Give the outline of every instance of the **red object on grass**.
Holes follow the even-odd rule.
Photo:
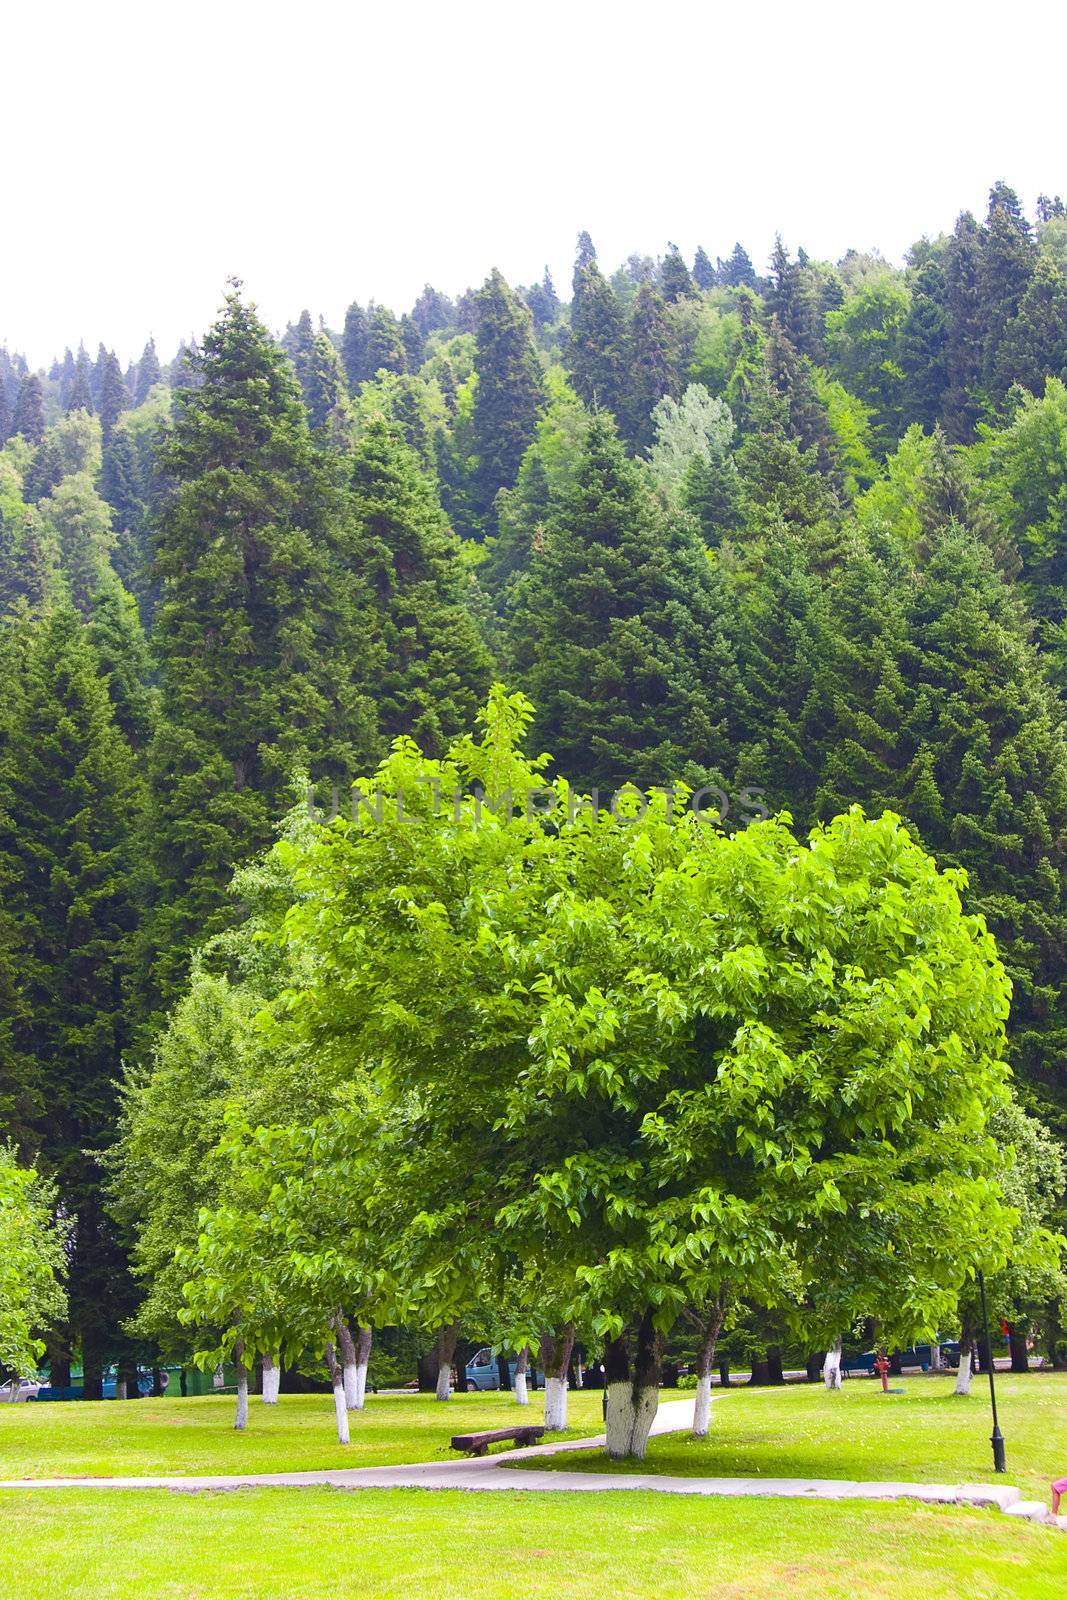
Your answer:
[[[1067,1492],[1067,1476],[1053,1482],[1051,1486],[1052,1496],[1052,1515],[1058,1514],[1061,1496]]]

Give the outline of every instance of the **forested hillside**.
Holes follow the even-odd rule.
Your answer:
[[[917,241],[901,268],[869,253],[821,262],[779,241],[765,266],[738,244],[727,258],[633,257],[616,270],[580,235],[571,285],[510,285],[497,270],[455,300],[429,286],[407,311],[352,303],[338,328],[304,310],[276,339],[239,282],[199,344],[160,354],[151,340],[128,369],[104,346],[32,372],[17,351],[0,351],[0,1121],[55,1184],[73,1228],[69,1326],[52,1364],[83,1354],[89,1395],[105,1362],[157,1347],[128,1258],[147,1226],[109,1157],[122,1117],[119,1084],[198,1046],[187,982],[197,948],[239,923],[272,885],[233,875],[262,851],[311,778],[322,795],[372,769],[402,734],[434,757],[470,726],[494,679],[525,692],[537,708],[532,740],[573,780],[609,795],[623,784],[710,787],[729,830],[759,809],[788,812],[799,835],[852,805],[897,812],[942,866],[967,869],[967,907],[987,917],[1014,986],[1009,1040],[1023,1102],[1067,1138],[1067,213],[1060,200],[1041,199],[1033,220],[999,181],[982,219],[965,212],[944,236]]]

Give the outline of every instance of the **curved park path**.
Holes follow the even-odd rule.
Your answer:
[[[1067,1516],[1051,1519],[1047,1508],[1039,1502],[1022,1502],[1018,1488],[1001,1485],[962,1485],[821,1479],[717,1477],[581,1471],[524,1471],[512,1464],[533,1457],[604,1446],[604,1435],[511,1450],[486,1458],[375,1467],[235,1475],[110,1477],[84,1477],[0,1480],[0,1489],[166,1489],[190,1493],[257,1487],[296,1487],[324,1485],[347,1489],[376,1488],[410,1488],[485,1491],[591,1492],[649,1490],[660,1493],[726,1497],[775,1497],[834,1500],[910,1500],[991,1508],[1035,1521],[1053,1521],[1067,1530]],[[663,1401],[650,1431],[656,1434],[685,1430],[692,1422],[693,1400]]]

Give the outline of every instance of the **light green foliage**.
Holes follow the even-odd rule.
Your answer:
[[[851,499],[875,482],[879,474],[879,467],[871,451],[871,409],[853,395],[840,383],[830,378],[823,369],[816,367],[811,374],[816,395],[825,409],[830,429],[836,442],[836,456],[844,475],[844,488]]]
[[[65,1242],[70,1227],[54,1220],[55,1191],[33,1169],[18,1165],[13,1147],[0,1144],[0,1367],[21,1375],[32,1373],[45,1347],[39,1336],[66,1314],[66,1299],[62,1287],[65,1265]]]
[[[855,502],[855,517],[858,524],[867,534],[884,534],[891,530],[905,545],[914,546],[922,530],[919,512],[922,480],[929,461],[931,441],[918,424],[911,424],[897,446],[886,459],[884,476],[877,479]]]
[[[657,404],[652,414],[656,438],[649,455],[653,476],[668,489],[675,499],[679,496],[693,460],[721,464],[729,452],[734,433],[733,419],[726,402],[712,396],[703,385],[691,384],[686,388],[680,403],[665,395]]]
[[[873,278],[848,297],[841,308],[826,313],[826,336],[833,375],[873,413],[873,437],[879,450],[885,453],[901,433],[904,375],[900,365],[900,341],[910,305],[909,289],[902,278],[888,272]]]
[[[38,504],[45,536],[51,535],[58,549],[62,574],[71,599],[81,615],[87,617],[91,609],[92,597],[115,577],[110,558],[116,546],[109,507],[97,492],[88,473],[80,472],[63,478],[50,495]]]

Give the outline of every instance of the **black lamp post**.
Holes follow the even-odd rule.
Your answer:
[[[984,1275],[979,1268],[977,1275],[981,1301],[982,1320],[985,1337],[985,1347],[988,1358],[988,1372],[993,1424],[993,1431],[991,1437],[995,1471],[1000,1474],[1006,1472],[1005,1449],[1004,1441],[998,1422],[995,1391],[994,1368],[994,1361],[989,1329],[984,1280]]]

